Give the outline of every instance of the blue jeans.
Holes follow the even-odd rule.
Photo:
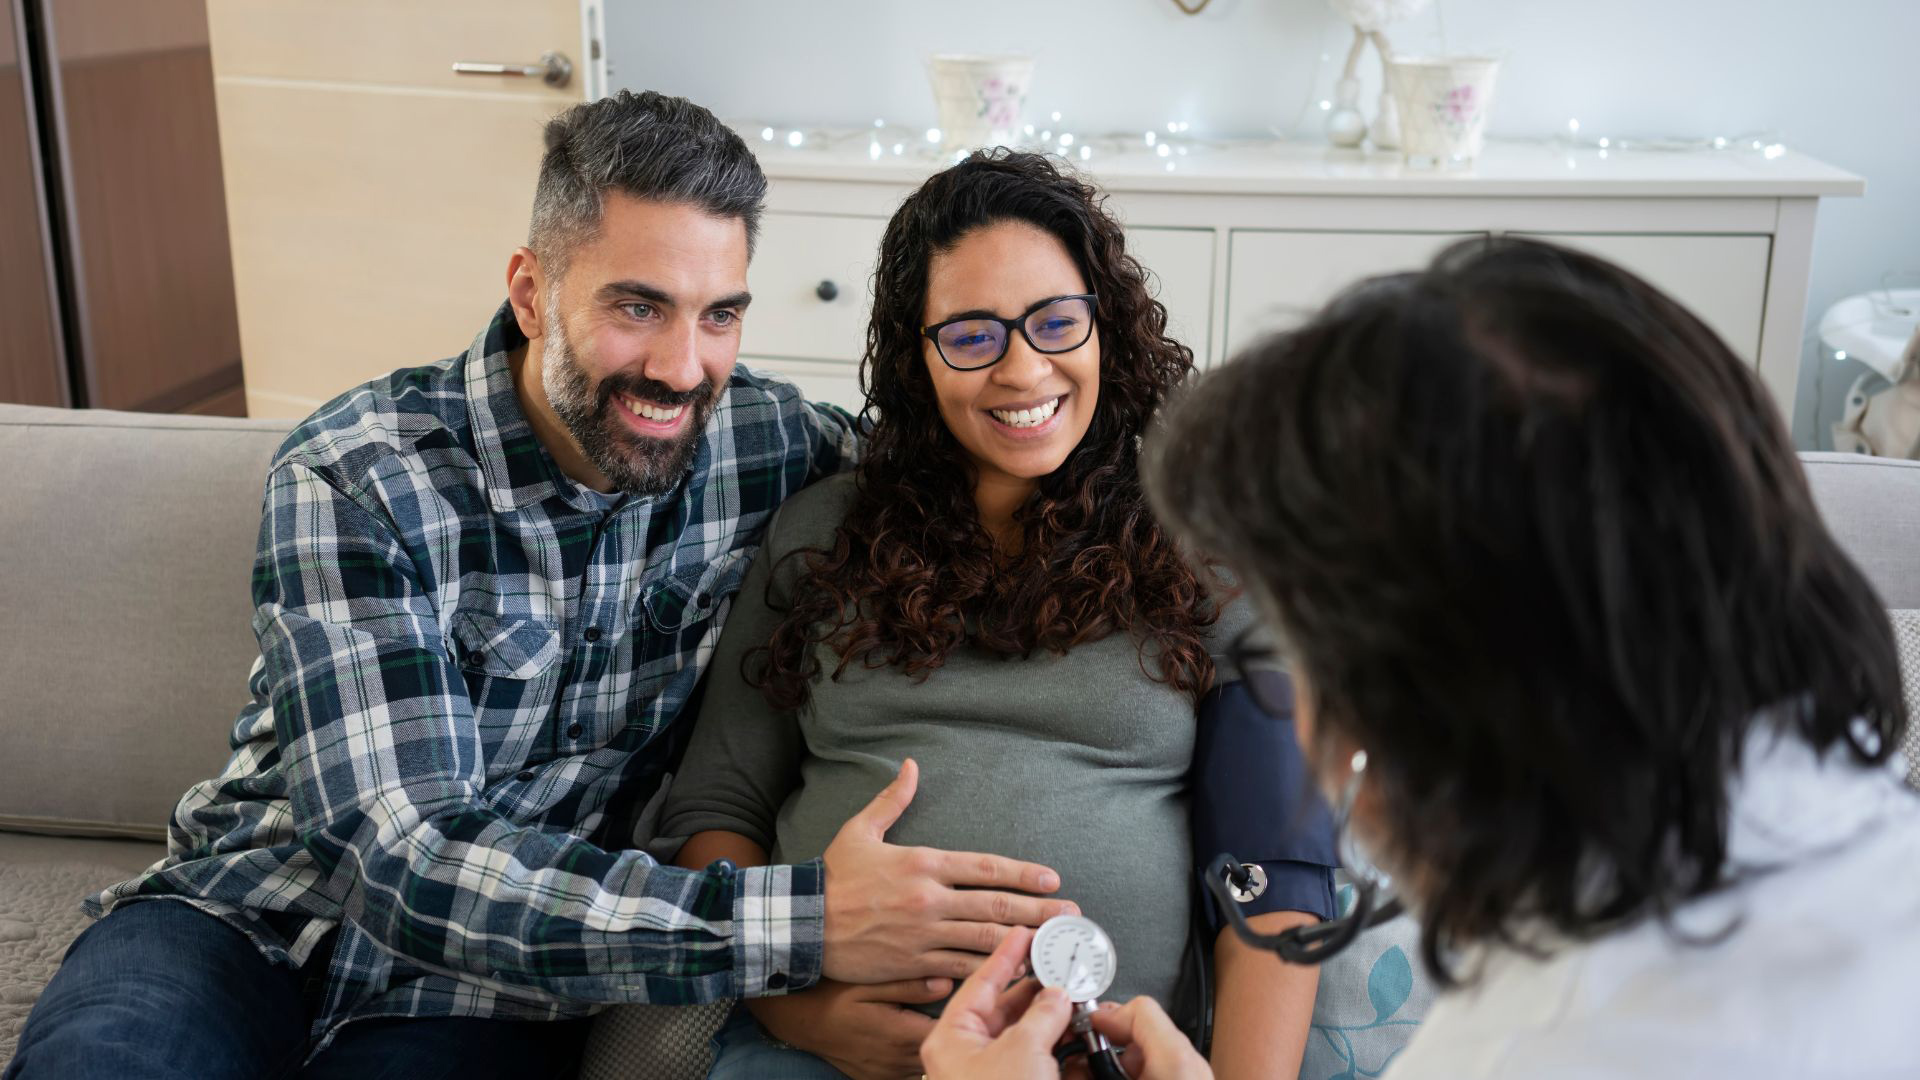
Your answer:
[[[845,1075],[819,1057],[776,1041],[762,1028],[746,1008],[737,1004],[712,1040],[714,1059],[707,1080],[845,1080]]]
[[[585,1041],[588,1021],[529,1022],[467,1018],[380,1019],[355,1022],[340,1029],[328,1050],[302,1069],[316,986],[307,982],[318,970],[299,971],[269,962],[241,932],[177,900],[148,900],[119,908],[80,935],[28,1018],[13,1060],[0,1080],[120,1080],[131,1077],[180,1080],[421,1080],[432,1078],[508,1076],[521,1080],[573,1077]]]

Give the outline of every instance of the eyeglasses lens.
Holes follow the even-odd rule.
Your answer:
[[[1005,352],[1007,328],[1000,323],[984,320],[968,320],[943,326],[937,332],[937,341],[943,357],[948,363],[961,368],[979,367],[993,363]]]
[[[1045,352],[1059,352],[1076,348],[1089,338],[1093,321],[1089,302],[1081,298],[1070,298],[1057,301],[1028,315],[1024,324],[1027,335],[1036,348]]]

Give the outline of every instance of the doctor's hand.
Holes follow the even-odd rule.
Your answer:
[[[1133,1080],[1212,1080],[1211,1067],[1153,998],[1137,997],[1123,1006],[1104,1005],[1092,1018],[1092,1027],[1116,1046],[1124,1047],[1120,1056],[1122,1065]]]
[[[963,984],[922,1046],[921,1057],[929,1080],[969,1080],[978,1076],[1013,1080],[1053,1080],[1063,1075],[1052,1050],[1066,1034],[1073,1012],[1063,992],[1027,979],[1006,988],[1006,984],[1021,967],[1033,934],[1025,929],[1012,932],[980,969]],[[1203,1058],[1154,999],[1139,996],[1125,1006],[1105,1005],[1093,1017],[1092,1026],[1121,1049],[1121,1063],[1133,1080],[1211,1080],[1213,1073]],[[1083,1061],[1074,1066],[1076,1076],[1086,1075]]]
[[[1065,1034],[1072,1012],[1064,992],[1056,988],[1042,989],[1033,978],[1007,985],[1022,969],[1033,932],[1023,928],[1010,932],[985,962],[948,1002],[942,1016],[920,1049],[928,1080],[970,1080],[984,1076],[1009,1080],[1055,1080],[1062,1075],[1052,1050]]]
[[[1037,926],[1054,915],[1079,911],[1071,902],[1041,899],[1021,893],[1051,893],[1059,887],[1059,876],[1047,867],[989,854],[961,853],[888,844],[883,837],[910,803],[917,788],[918,764],[908,758],[893,781],[841,828],[825,852],[824,977],[844,982],[871,983],[930,977],[961,978],[973,972],[1015,926]]]

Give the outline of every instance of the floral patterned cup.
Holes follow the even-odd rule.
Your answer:
[[[929,75],[938,109],[943,151],[952,152],[994,145],[1011,145],[1017,143],[1035,62],[1028,56],[935,55],[929,61]]]
[[[1467,167],[1481,150],[1499,62],[1495,57],[1394,58],[1387,63],[1387,79],[1397,107],[1401,130],[1401,148],[1411,166]]]

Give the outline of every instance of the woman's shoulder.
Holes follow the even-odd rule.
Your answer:
[[[1192,572],[1205,589],[1216,618],[1212,624],[1202,629],[1200,636],[1217,662],[1224,659],[1231,642],[1256,621],[1252,597],[1247,594],[1238,577],[1223,566],[1195,559]]]
[[[845,519],[858,495],[854,474],[849,472],[823,478],[786,499],[777,510],[768,527],[764,553],[778,558],[798,550],[831,548],[837,528]]]

